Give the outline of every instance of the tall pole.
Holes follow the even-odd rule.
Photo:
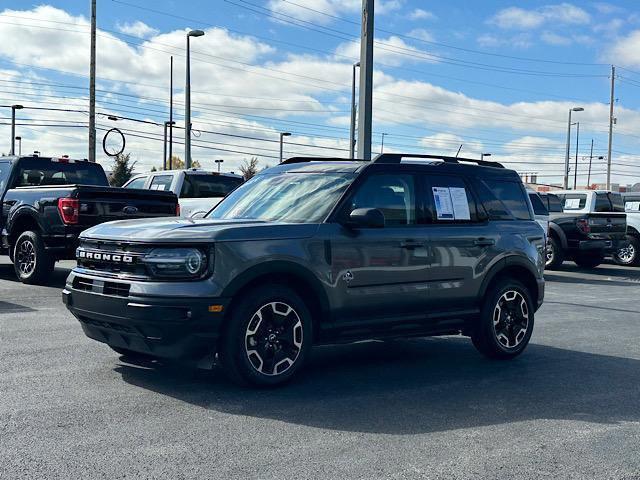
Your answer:
[[[167,130],[168,122],[164,121],[164,141],[163,146],[164,144],[163,153],[163,168],[161,169],[166,170],[167,168]]]
[[[577,188],[577,177],[578,161],[579,139],[580,124],[578,121],[576,124],[577,128],[576,143],[575,162],[574,171],[574,190],[578,189]]]
[[[381,154],[384,153],[384,139],[387,134],[385,133],[381,133],[381,147],[380,152]]]
[[[360,66],[359,108],[358,125],[357,158],[365,160],[371,160],[372,125],[373,75],[374,24],[374,0],[362,0],[362,20],[361,43]]]
[[[91,0],[91,28],[90,51],[90,70],[89,103],[89,147],[88,158],[90,162],[96,162],[96,134],[95,111],[95,96],[96,92],[95,88],[96,74],[96,0]]]
[[[591,169],[592,165],[593,153],[594,141],[592,138],[591,143],[591,145],[589,161],[588,175],[587,182],[587,188],[589,188],[591,184],[590,183]]]
[[[607,190],[611,190],[611,173],[612,151],[613,130],[614,120],[614,108],[615,80],[615,66],[611,65],[611,78],[610,101],[609,129],[608,143],[607,166],[607,179],[606,186]]]
[[[284,162],[283,161],[283,154],[284,138],[289,136],[292,134],[289,132],[281,132],[280,135],[280,157],[279,155],[280,163]]]
[[[169,126],[169,137],[168,144],[169,142],[168,151],[168,164],[170,171],[172,167],[172,153],[173,135],[172,133],[174,121],[173,120],[173,55],[170,58],[170,97]],[[166,161],[165,163],[165,169],[166,167]]]
[[[186,71],[185,94],[185,168],[188,169],[191,167],[191,102],[190,79],[190,34],[187,35],[186,52]]]
[[[355,153],[356,137],[355,139],[356,119],[356,112],[357,108],[356,99],[356,69],[360,66],[360,62],[353,63],[352,78],[352,86],[351,109],[350,136],[350,159],[354,159]]]
[[[571,124],[572,113],[573,109],[569,109],[569,114],[567,132],[566,151],[564,176],[563,187],[566,191],[568,189],[569,175],[569,161],[570,151],[571,129]]]
[[[11,108],[11,142],[10,155],[15,155],[15,124],[16,122],[15,117],[15,113],[16,109],[14,105]]]

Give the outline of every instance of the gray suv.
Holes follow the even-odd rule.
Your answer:
[[[370,162],[296,157],[261,173],[232,192],[202,220],[169,218],[105,223],[83,232],[77,254],[78,264],[67,279],[62,299],[79,321],[86,335],[126,357],[143,356],[188,360],[211,367],[217,360],[232,379],[242,384],[273,385],[290,379],[303,365],[312,345],[379,338],[462,334],[470,337],[479,351],[492,358],[511,358],[521,353],[531,338],[535,313],[544,299],[545,234],[536,221],[520,176],[496,163],[423,155],[382,154]]]

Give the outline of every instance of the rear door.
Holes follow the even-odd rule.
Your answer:
[[[429,227],[429,309],[439,312],[450,310],[457,311],[471,308],[476,301],[481,282],[484,277],[482,273],[497,255],[497,246],[500,240],[498,230],[488,223],[486,214],[479,204],[471,184],[464,177],[451,175],[429,175],[422,177],[428,214],[432,223]]]

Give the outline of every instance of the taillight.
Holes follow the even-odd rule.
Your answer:
[[[179,203],[177,204],[176,205],[176,216],[178,216],[178,218],[181,214],[181,208]]]
[[[77,224],[79,221],[79,200],[71,198],[60,198],[58,201],[58,210],[64,223],[68,225],[73,224]]]
[[[582,233],[586,234],[590,234],[591,232],[591,226],[590,228],[589,220],[585,218],[578,218],[576,222],[577,227]]]

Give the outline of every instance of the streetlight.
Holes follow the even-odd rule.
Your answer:
[[[584,111],[584,107],[574,107],[569,110],[568,123],[567,134],[566,149],[565,164],[564,179],[563,186],[565,190],[568,189],[569,173],[569,166],[570,146],[571,124],[572,112],[580,112]]]
[[[12,113],[11,120],[11,148],[10,155],[15,155],[15,111],[18,110],[25,108],[21,105],[16,104],[11,106]]]
[[[280,135],[280,163],[282,163],[283,159],[283,151],[284,137],[288,137],[292,135],[291,134],[290,132],[281,132]]]
[[[481,153],[480,159],[481,161],[486,157],[490,157],[493,155],[490,153]]]
[[[16,140],[18,141],[18,149],[19,147],[18,153],[19,151],[18,156],[21,156],[21,145],[22,137],[20,136],[16,136],[15,139]]]
[[[192,30],[188,32],[186,39],[186,73],[185,96],[185,168],[187,169],[191,168],[191,98],[190,75],[190,37],[200,37],[206,34],[201,30]]]
[[[216,159],[215,162],[217,164],[217,168],[219,174],[220,173],[221,165],[224,161],[223,159]]]
[[[167,170],[167,128],[168,126],[172,126],[176,123],[173,121],[165,121],[164,124],[164,143],[163,164],[163,170]]]
[[[356,141],[355,137],[356,121],[356,108],[357,110],[356,101],[356,69],[360,66],[360,62],[353,63],[352,82],[352,91],[351,112],[350,135],[350,159],[354,159],[355,151],[355,145]]]
[[[579,139],[580,126],[580,122],[576,122],[577,127],[576,144],[575,160],[574,175],[574,190],[578,189],[577,188],[577,177],[578,161]]]

